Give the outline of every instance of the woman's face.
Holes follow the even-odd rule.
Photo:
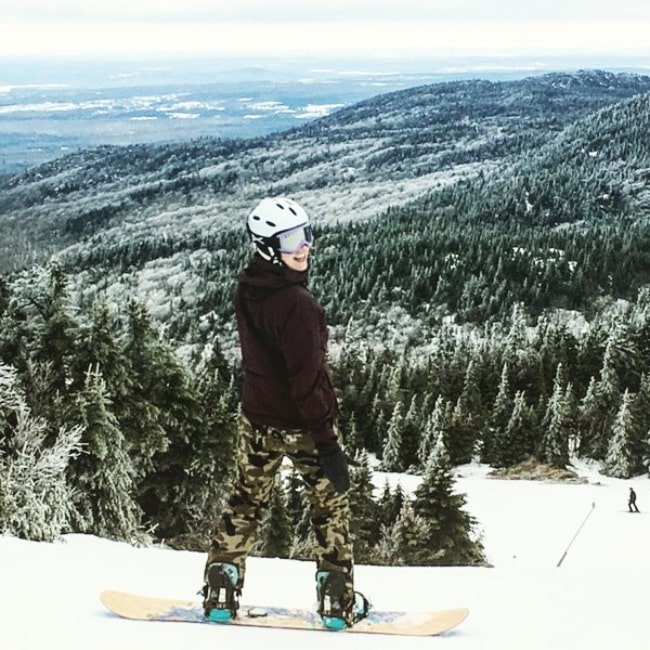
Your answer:
[[[293,253],[281,253],[281,258],[284,264],[290,269],[296,271],[305,271],[308,267],[308,259],[310,251],[309,245],[305,243],[303,246]]]

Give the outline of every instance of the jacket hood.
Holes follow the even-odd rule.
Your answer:
[[[254,255],[247,267],[246,267],[238,274],[238,281],[243,288],[250,288],[251,291],[247,291],[247,295],[252,298],[259,292],[254,290],[258,289],[260,294],[270,291],[276,290],[295,284],[306,285],[308,276],[308,271],[297,271],[267,261],[256,255]]]

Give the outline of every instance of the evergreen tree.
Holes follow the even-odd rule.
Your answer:
[[[395,404],[388,426],[388,433],[386,442],[383,449],[382,460],[382,467],[387,471],[400,472],[406,469],[402,451],[403,436],[405,421],[403,412],[404,406],[402,401],[398,400]]]
[[[542,423],[543,435],[542,447],[540,453],[541,458],[547,463],[555,467],[564,468],[569,462],[569,443],[572,419],[570,405],[567,400],[567,395],[562,364],[558,364],[554,384],[553,393],[548,403],[547,409]]]
[[[145,308],[136,301],[130,300],[128,307],[126,330],[123,335],[122,348],[131,368],[131,379],[132,387],[121,405],[121,415],[120,426],[126,438],[130,454],[133,459],[137,482],[142,482],[156,470],[153,460],[155,454],[166,450],[170,443],[164,427],[164,406],[156,393],[161,379],[158,369],[161,364],[158,334]]]
[[[77,392],[84,390],[90,368],[96,369],[101,374],[107,396],[112,403],[112,409],[119,419],[122,415],[121,405],[128,402],[128,397],[133,389],[132,371],[129,362],[120,345],[118,323],[111,315],[108,305],[100,301],[92,306],[89,325],[80,327],[77,348],[71,363],[72,391]]]
[[[353,412],[348,422],[344,437],[345,445],[346,448],[349,452],[354,453],[358,452],[364,449],[364,445],[363,436],[357,424],[356,412]]]
[[[490,415],[488,428],[484,436],[481,452],[481,461],[490,464],[498,462],[496,455],[497,440],[505,431],[509,423],[513,407],[509,384],[509,367],[507,363],[504,363],[502,369],[497,395]]]
[[[126,442],[115,417],[110,410],[111,404],[108,398],[105,383],[98,370],[88,370],[84,389],[78,397],[79,410],[81,419],[83,451],[71,464],[68,472],[71,484],[75,489],[75,506],[73,514],[73,523],[75,530],[115,539],[134,540],[139,531],[140,511],[133,498],[134,493],[133,484],[134,470],[126,449]]]
[[[407,412],[404,418],[401,435],[402,440],[400,448],[400,456],[402,465],[407,468],[418,466],[418,449],[423,434],[417,406],[417,395],[413,394],[411,398]]]
[[[614,418],[618,409],[621,395],[619,382],[614,363],[615,359],[613,344],[609,343],[605,349],[599,379],[595,380],[592,378],[582,403],[578,423],[581,438],[580,449],[582,455],[603,461],[608,447]]]
[[[448,450],[453,465],[470,463],[477,449],[482,424],[485,419],[477,371],[479,367],[475,360],[471,358],[466,370],[462,392],[457,401],[452,415],[448,440]]]
[[[375,552],[376,561],[381,564],[395,566],[407,566],[429,564],[426,560],[428,553],[423,541],[427,535],[427,522],[415,514],[411,506],[407,501],[402,509],[394,525],[382,527],[380,540]]]
[[[644,372],[640,380],[639,390],[633,402],[633,415],[637,430],[640,447],[638,453],[643,466],[650,472],[650,375]]]
[[[483,548],[481,542],[472,538],[473,530],[478,522],[462,508],[466,503],[464,495],[455,493],[452,469],[442,435],[431,454],[422,480],[415,492],[412,504],[414,515],[427,523],[425,538],[420,542],[426,551],[422,558],[423,563],[449,566],[478,564],[484,562]]]
[[[129,303],[127,325],[124,337],[124,350],[131,363],[133,384],[125,420],[119,423],[127,439],[137,474],[137,498],[149,527],[154,529],[157,536],[173,541],[206,524],[206,509],[213,504],[212,493],[207,489],[213,486],[210,461],[202,452],[211,446],[212,441],[206,427],[197,386],[190,374],[177,357],[169,344],[162,340],[149,314],[142,305],[133,300]]]
[[[70,512],[73,506],[72,488],[65,477],[69,463],[81,450],[81,427],[61,428],[50,443],[46,422],[41,418],[34,417],[27,403],[22,389],[17,382],[17,372],[13,367],[0,364],[0,480],[0,533],[9,534],[36,541],[52,541],[64,532],[69,532]]]
[[[382,526],[389,528],[396,522],[406,502],[406,498],[402,486],[398,483],[394,491],[391,491],[388,481],[386,479],[383,491],[378,504],[380,515],[380,521]]]
[[[68,394],[71,381],[70,365],[77,348],[79,324],[70,314],[67,278],[58,263],[52,262],[46,269],[28,271],[18,276],[12,285],[12,293],[2,318],[2,339],[1,358],[6,363],[10,363],[19,372],[26,399],[34,416],[42,418],[51,442],[57,436],[57,432],[65,425],[73,401]]]
[[[627,479],[643,471],[642,458],[640,454],[640,446],[639,432],[634,419],[632,403],[633,399],[629,391],[625,390],[623,394],[622,401],[614,422],[610,443],[603,467],[604,473],[609,476]]]
[[[287,498],[282,481],[278,473],[274,481],[269,502],[269,506],[261,526],[256,545],[256,553],[265,557],[288,558],[291,550],[293,537],[291,519],[288,507]]]
[[[354,542],[354,557],[361,562],[368,561],[372,556],[372,550],[379,535],[379,508],[374,499],[374,484],[372,478],[372,473],[367,452],[363,452],[356,457],[357,465],[351,470],[351,486],[349,491],[350,517],[350,528]]]
[[[205,479],[205,488],[211,492],[210,500],[219,501],[218,494],[233,476],[235,469],[238,434],[238,406],[240,399],[239,391],[235,386],[235,373],[228,363],[223,353],[218,338],[214,337],[196,379],[198,398],[201,410],[202,428],[195,432],[193,441],[195,452],[192,462],[193,471]]]
[[[532,451],[530,441],[533,416],[531,410],[526,403],[525,392],[517,391],[513,399],[513,409],[506,428],[501,434],[497,434],[493,442],[493,457],[492,466],[497,467],[506,467],[517,464],[531,455]]]
[[[371,453],[375,453],[380,460],[382,457],[382,451],[387,435],[387,429],[386,416],[384,410],[384,403],[380,396],[379,392],[372,398],[370,423],[366,434],[364,437],[364,443],[365,449]]]

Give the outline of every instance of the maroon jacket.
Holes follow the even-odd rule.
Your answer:
[[[326,351],[328,336],[323,309],[306,287],[307,271],[299,272],[268,262],[255,254],[247,267],[239,274],[235,302],[244,376],[242,402],[242,413],[255,425],[276,427],[282,429],[301,429],[309,431],[316,442],[326,442],[334,440],[333,422],[337,414],[337,402],[326,362]]]

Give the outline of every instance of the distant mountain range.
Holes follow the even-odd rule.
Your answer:
[[[571,69],[580,63],[576,61],[555,61],[543,63],[521,59],[387,60],[378,59],[342,60],[256,60],[164,59],[65,60],[54,57],[50,61],[5,60],[0,71],[0,175],[17,173],[72,152],[98,145],[123,145],[149,143],[167,143],[203,137],[236,138],[258,137],[304,124],[341,108],[383,93],[432,83],[473,78],[500,81],[512,80],[557,69]],[[633,70],[634,61],[609,62],[607,68]]]
[[[554,73],[510,81],[460,80],[424,85],[374,96],[299,126],[263,136],[239,140],[207,138],[157,145],[104,146],[84,149],[5,179],[0,185],[0,256],[3,272],[46,261],[55,252],[74,275],[77,289],[89,298],[98,291],[113,297],[128,291],[141,297],[156,314],[168,314],[171,296],[180,291],[185,304],[195,304],[198,278],[204,283],[206,261],[237,256],[222,268],[228,278],[244,253],[242,227],[247,210],[264,195],[287,193],[302,202],[312,214],[317,227],[365,223],[389,214],[420,219],[445,217],[555,224],[597,214],[647,216],[650,205],[647,170],[650,166],[645,128],[650,76],[590,70],[567,73]],[[549,195],[534,205],[526,204],[530,193]]]

